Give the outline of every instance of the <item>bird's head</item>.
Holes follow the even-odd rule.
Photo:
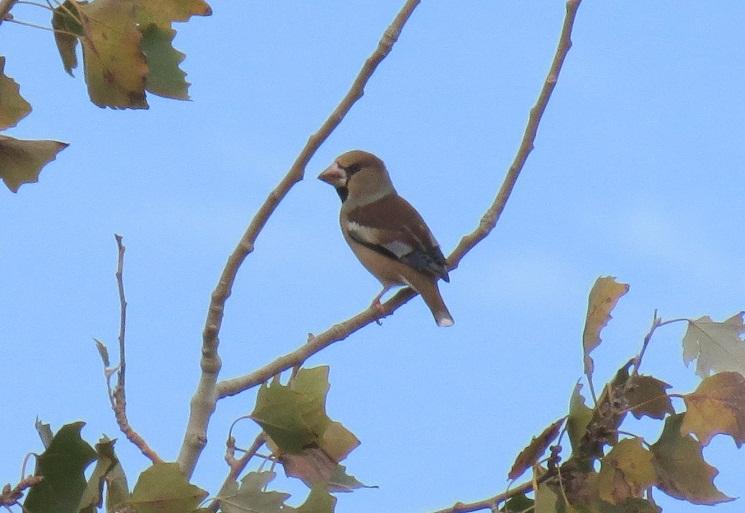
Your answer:
[[[395,191],[383,161],[371,153],[359,150],[353,150],[340,155],[331,165],[318,176],[319,179],[335,187],[343,203],[348,199],[358,205],[363,205],[374,201]]]

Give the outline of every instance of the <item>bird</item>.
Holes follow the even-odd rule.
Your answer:
[[[383,161],[372,153],[360,150],[352,150],[341,155],[317,177],[334,187],[342,203],[339,218],[342,233],[345,240],[364,267],[380,281],[383,287],[370,306],[382,311],[380,299],[387,291],[396,286],[409,286],[420,294],[440,327],[452,326],[454,321],[438,289],[439,278],[449,283],[448,264],[435,238],[417,210],[396,191]]]

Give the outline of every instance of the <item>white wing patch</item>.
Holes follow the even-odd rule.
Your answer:
[[[412,252],[414,248],[407,244],[401,241],[392,241],[382,246],[395,255],[400,258]]]
[[[400,258],[411,253],[414,249],[411,245],[399,240],[394,240],[385,242],[381,240],[382,236],[385,232],[378,229],[363,225],[353,221],[348,221],[347,226],[349,233],[356,239],[365,243],[382,247],[394,254],[396,257]]]

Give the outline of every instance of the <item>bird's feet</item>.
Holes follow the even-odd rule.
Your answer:
[[[385,315],[385,310],[383,306],[380,301],[380,295],[374,299],[374,300],[369,307],[373,309],[377,312],[378,316],[375,321],[379,326],[382,326],[381,318]]]

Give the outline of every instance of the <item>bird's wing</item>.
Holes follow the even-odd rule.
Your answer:
[[[348,232],[352,239],[369,248],[412,267],[418,271],[449,281],[446,260],[436,240],[420,215],[407,201],[397,195],[392,194],[373,202],[351,210],[346,219]]]

